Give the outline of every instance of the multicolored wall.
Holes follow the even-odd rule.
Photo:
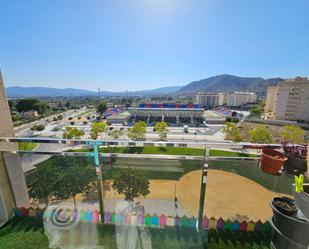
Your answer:
[[[176,217],[162,215],[150,214],[142,215],[144,214],[132,214],[130,213],[120,214],[105,212],[104,217],[104,223],[109,224],[145,225],[145,226],[161,228],[170,227],[176,227],[197,228],[197,219],[194,217],[181,216],[183,217],[175,216]],[[271,227],[268,222],[262,223],[260,220],[256,222],[252,221],[246,222],[248,221],[229,220],[225,220],[221,218],[217,219],[214,217],[207,218],[205,215],[202,220],[202,228],[205,229],[228,230],[233,231],[262,232],[271,232]],[[64,210],[70,215],[83,222],[100,223],[101,219],[99,211],[78,211]],[[51,211],[47,210],[28,208],[15,208],[15,215],[19,217],[35,217],[39,219],[50,217]]]

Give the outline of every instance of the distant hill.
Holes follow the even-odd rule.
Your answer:
[[[156,95],[161,94],[166,94],[173,93],[181,89],[183,87],[181,86],[174,86],[170,87],[163,87],[155,89],[139,91],[128,92],[130,93],[139,94],[139,93],[143,95],[148,94],[152,94]]]
[[[274,85],[283,80],[282,78],[275,78],[265,79],[258,77],[241,77],[227,74],[223,74],[196,81],[194,81],[184,86],[163,87],[149,90],[117,92],[101,91],[100,96],[150,96],[171,94],[176,95],[191,95],[196,93],[199,91],[219,92],[238,91],[250,91],[257,92],[259,96],[265,96],[266,92],[267,86]],[[68,88],[62,89],[46,87],[23,87],[15,86],[15,87],[6,87],[7,96],[12,98],[29,97],[44,97],[49,96],[53,97],[60,96],[97,96],[98,92],[80,89]]]
[[[48,96],[52,97],[59,96],[84,96],[97,94],[95,92],[79,89],[67,88],[63,89],[44,87],[23,87],[15,86],[13,87],[8,87],[6,88],[6,92],[8,97],[44,97]]]
[[[231,75],[226,74],[222,74],[197,81],[194,81],[183,87],[176,92],[176,94],[181,95],[193,94],[199,91],[219,92],[234,91],[250,91],[257,92],[261,94],[266,92],[267,86],[276,84],[283,79],[279,78],[264,79],[259,77],[242,77]]]
[[[45,97],[68,96],[72,97],[79,96],[97,96],[98,93],[94,91],[90,91],[81,89],[68,88],[62,89],[46,87],[23,87],[15,86],[13,87],[7,87],[6,90],[7,96],[11,98],[32,97]],[[100,94],[102,96],[131,96],[138,95],[142,96],[149,95],[162,95],[172,93],[180,89],[182,86],[175,86],[171,87],[164,87],[155,89],[140,91],[118,92],[101,91]]]

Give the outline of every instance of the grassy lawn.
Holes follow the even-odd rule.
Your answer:
[[[235,157],[260,157],[259,155],[253,154],[247,154],[239,152],[228,151],[220,150],[210,150],[210,151],[209,155],[212,156],[218,156]]]
[[[106,148],[100,148],[100,152],[105,153],[118,153],[141,154],[153,154],[174,155],[178,155],[199,156],[203,156],[205,155],[205,151],[204,149],[196,148],[189,148],[167,147],[108,147]],[[222,156],[245,157],[259,157],[258,155],[252,154],[246,154],[238,152],[219,150],[211,150],[210,152],[210,156]],[[93,150],[91,149],[84,148],[82,149],[72,150],[70,151],[81,152],[88,152]]]
[[[200,233],[193,229],[175,228],[170,227],[164,229],[150,228],[146,228],[151,238],[152,249],[163,249],[194,248],[223,249],[247,249],[251,248],[258,249],[269,249],[270,238],[269,234],[255,233],[220,231],[221,232],[213,231],[204,231]],[[48,240],[44,233],[42,222],[33,218],[15,218],[4,227],[0,229],[0,249],[48,249],[49,245]],[[99,244],[105,248],[110,249],[117,249],[115,231],[115,226],[111,225],[98,225],[97,229],[99,238]],[[83,229],[78,233],[81,236]]]
[[[105,153],[119,153],[140,154],[153,154],[174,155],[185,155],[198,156],[202,156],[206,153],[204,153],[204,149],[194,148],[188,148],[166,147],[108,147],[106,148],[100,148],[100,152]],[[93,150],[91,149],[84,148],[84,149],[71,150],[71,151],[78,152],[88,152]]]

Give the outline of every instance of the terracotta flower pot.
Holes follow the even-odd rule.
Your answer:
[[[263,149],[262,152],[260,168],[261,168],[263,172],[268,173],[274,175],[278,175],[284,163],[287,159],[288,158],[284,156],[284,154],[276,150],[272,149]]]

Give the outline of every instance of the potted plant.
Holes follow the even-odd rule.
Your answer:
[[[307,170],[307,163],[306,159],[307,155],[307,146],[305,145],[300,145],[288,144],[284,143],[283,146],[284,153],[285,155],[288,159],[285,161],[284,166],[284,170],[288,173],[296,175],[302,174],[306,172]]]
[[[309,185],[308,183],[304,183],[303,186],[303,191],[299,192],[300,193],[296,192],[295,188],[295,184],[293,184],[293,194],[295,199],[296,205],[302,212],[305,217],[309,220]]]
[[[309,243],[309,236],[308,238],[309,230],[309,222],[298,215],[296,206],[294,202],[288,198],[275,197],[271,203],[271,207],[273,211],[273,217],[271,221],[272,228],[280,233],[280,238],[277,238],[277,242],[284,240],[288,244],[294,245],[289,247],[275,247],[278,248],[307,248]]]
[[[289,216],[294,215],[297,211],[296,207],[292,200],[289,198],[284,198],[275,197],[272,202],[272,204],[276,209],[284,214]]]
[[[287,159],[283,153],[277,150],[271,149],[263,149],[262,152],[260,167],[261,168],[263,172],[268,173],[274,175],[278,175],[280,172],[281,168],[282,168],[284,163]]]

